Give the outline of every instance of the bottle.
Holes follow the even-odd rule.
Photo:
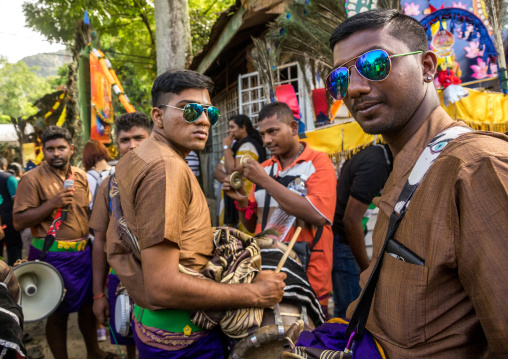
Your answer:
[[[293,181],[288,185],[288,189],[302,196],[306,196],[308,194],[308,190],[305,184],[306,180],[307,182],[308,176],[304,174],[303,175],[296,177],[294,181]]]

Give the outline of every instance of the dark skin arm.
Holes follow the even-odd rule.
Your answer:
[[[16,230],[20,230],[39,224],[52,214],[53,211],[59,208],[62,208],[67,205],[71,204],[74,195],[72,187],[71,188],[63,189],[55,196],[51,199],[45,202],[38,207],[29,209],[22,212],[16,213],[13,216],[13,225]]]
[[[226,170],[227,174],[230,174],[236,171],[241,171],[242,173],[243,169],[240,164],[240,158],[235,158],[233,154],[233,152],[231,148],[233,141],[233,139],[231,135],[229,135],[225,137],[223,141],[223,145],[226,145],[230,147],[224,151],[224,167]]]
[[[364,230],[362,224],[363,217],[369,206],[350,196],[347,203],[343,220],[346,236],[352,252],[362,272],[366,269],[370,264],[366,249],[364,235]]]
[[[223,166],[223,164],[219,162],[214,171],[214,178],[222,184],[228,175],[222,170]]]
[[[222,189],[227,195],[236,200],[240,208],[246,208],[248,205],[248,200],[245,188],[244,186],[236,191],[231,188],[230,181],[230,176],[227,176],[223,183]],[[254,233],[255,231],[257,220],[257,213],[253,214],[250,219],[247,219],[244,211],[238,211],[241,220],[245,227],[249,232]]]
[[[107,262],[106,254],[104,250],[106,239],[106,232],[99,231],[95,231],[94,242],[92,250],[92,261],[93,283],[93,291],[94,297],[104,293],[104,287],[109,266]],[[107,325],[106,322],[109,317],[109,304],[107,298],[104,296],[93,301],[93,310],[98,322],[103,325]]]
[[[210,280],[204,280],[179,272],[178,267],[180,252],[176,244],[166,240],[163,242],[143,250],[141,254],[141,260],[143,264],[143,274],[147,299],[151,305],[175,309],[190,310],[223,310],[250,307],[268,307],[280,302],[283,296],[285,285],[283,281],[287,275],[283,273],[274,273],[270,271],[262,271],[258,273],[252,284],[223,284]]]
[[[262,166],[256,161],[247,159],[244,170],[244,176],[252,182],[263,187],[279,204],[280,207],[287,213],[315,226],[323,226],[327,224],[327,220],[319,213],[313,207],[306,198],[295,193],[276,181],[267,174]],[[244,207],[248,200],[240,196],[233,190],[229,187],[225,186],[223,190],[228,189],[227,195],[238,201],[240,207]],[[249,230],[246,223],[242,221]]]

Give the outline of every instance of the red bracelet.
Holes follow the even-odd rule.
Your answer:
[[[234,203],[237,210],[242,212],[246,212],[249,207],[250,206],[248,206],[244,208],[240,208],[237,201],[235,199]]]
[[[95,300],[99,299],[103,297],[105,297],[105,293],[102,293],[96,296],[93,296],[93,300]]]
[[[235,206],[238,211],[246,213],[245,214],[245,218],[249,221],[252,217],[255,212],[256,214],[257,208],[257,204],[258,203],[249,201],[248,206],[244,208],[240,208],[237,202],[238,201],[234,201]]]

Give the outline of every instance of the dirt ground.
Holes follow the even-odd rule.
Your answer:
[[[67,339],[67,347],[69,359],[79,359],[86,358],[86,350],[84,342],[78,327],[77,317],[77,313],[73,313],[69,317]],[[44,356],[45,359],[53,358],[46,340],[45,337],[45,331],[46,319],[38,322],[25,324],[24,332],[32,335],[33,340],[26,344],[27,349],[30,355],[30,348],[38,347]],[[102,350],[118,354],[117,346],[110,344],[110,337],[108,331],[106,341],[99,342],[99,345]],[[120,345],[120,347],[125,358],[126,356],[125,347]]]

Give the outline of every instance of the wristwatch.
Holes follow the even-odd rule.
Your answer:
[[[228,145],[224,145],[223,148],[223,150],[226,150],[230,147]]]

